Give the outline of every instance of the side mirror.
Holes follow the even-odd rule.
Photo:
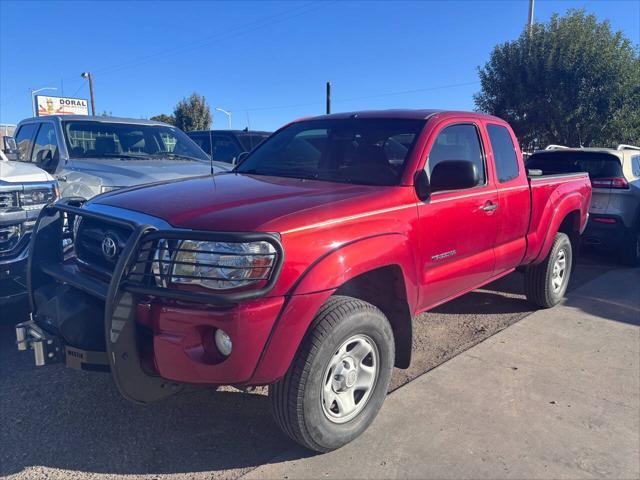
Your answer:
[[[430,198],[431,192],[431,187],[429,179],[427,174],[425,170],[421,169],[420,171],[416,172],[414,180],[414,189],[415,187],[417,197],[422,201],[426,201]]]
[[[232,161],[232,165],[238,165],[244,161],[249,154],[249,152],[244,151],[246,152],[241,152],[238,156],[234,157]]]
[[[473,162],[465,160],[447,160],[439,163],[435,166],[431,174],[430,182],[431,186],[431,192],[472,188],[479,184],[479,176],[477,168]]]
[[[14,137],[7,136],[3,136],[3,151],[8,154],[16,152],[18,150],[16,141]]]

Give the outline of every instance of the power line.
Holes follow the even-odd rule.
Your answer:
[[[101,76],[107,75],[131,68],[139,66],[161,57],[183,53],[204,47],[217,40],[225,40],[237,37],[265,27],[304,15],[323,7],[328,2],[310,2],[291,9],[250,22],[223,32],[219,32],[196,41],[185,44],[181,46],[163,50],[148,55],[144,55],[121,63],[103,67],[94,68],[90,71],[98,73]],[[75,79],[75,75],[72,77],[67,77],[67,79]]]
[[[444,85],[415,89],[401,91],[389,92],[371,95],[343,98],[333,98],[331,103],[340,102],[347,102],[366,99],[378,98],[431,91],[467,86],[479,84],[479,81],[470,81],[461,83]],[[237,108],[234,110],[251,112],[258,111],[291,108],[320,105],[324,105],[324,100],[318,100],[318,101],[303,103],[251,108]]]

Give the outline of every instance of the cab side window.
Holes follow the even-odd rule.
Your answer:
[[[519,166],[515,148],[510,133],[506,127],[500,125],[488,124],[487,128],[493,152],[496,169],[499,182],[502,183],[512,179],[518,177],[519,173]]]
[[[57,141],[54,126],[49,123],[42,123],[38,132],[31,157],[31,161],[37,164],[37,165],[52,174],[55,169],[59,158]]]
[[[435,166],[442,161],[453,160],[464,160],[472,162],[476,165],[479,179],[478,185],[484,185],[486,182],[486,172],[484,158],[478,130],[476,126],[472,124],[460,124],[449,126],[445,128],[438,134],[429,154],[428,161],[428,172],[430,178]]]
[[[640,155],[632,157],[632,169],[634,176],[639,177],[640,177]]]
[[[18,149],[19,160],[24,161],[29,161],[30,159],[31,152],[33,148],[33,142],[35,134],[38,124],[26,124],[20,127],[15,137]]]

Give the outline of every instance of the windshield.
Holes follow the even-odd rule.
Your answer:
[[[387,119],[366,119],[350,118],[339,119],[312,120],[295,123],[274,134],[266,140],[233,171],[240,173],[323,180],[327,181],[373,185],[398,185],[404,170],[405,164],[425,120]]]
[[[156,159],[169,158],[177,160],[192,160],[209,162],[208,156],[185,134],[180,130],[174,127],[159,125],[149,125],[87,121],[64,121],[63,125],[68,150],[70,158],[108,158],[113,157],[139,159]]]

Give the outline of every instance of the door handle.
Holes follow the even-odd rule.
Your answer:
[[[488,201],[485,205],[481,207],[481,211],[482,210],[486,212],[491,212],[495,211],[498,207],[499,205],[490,201]]]

